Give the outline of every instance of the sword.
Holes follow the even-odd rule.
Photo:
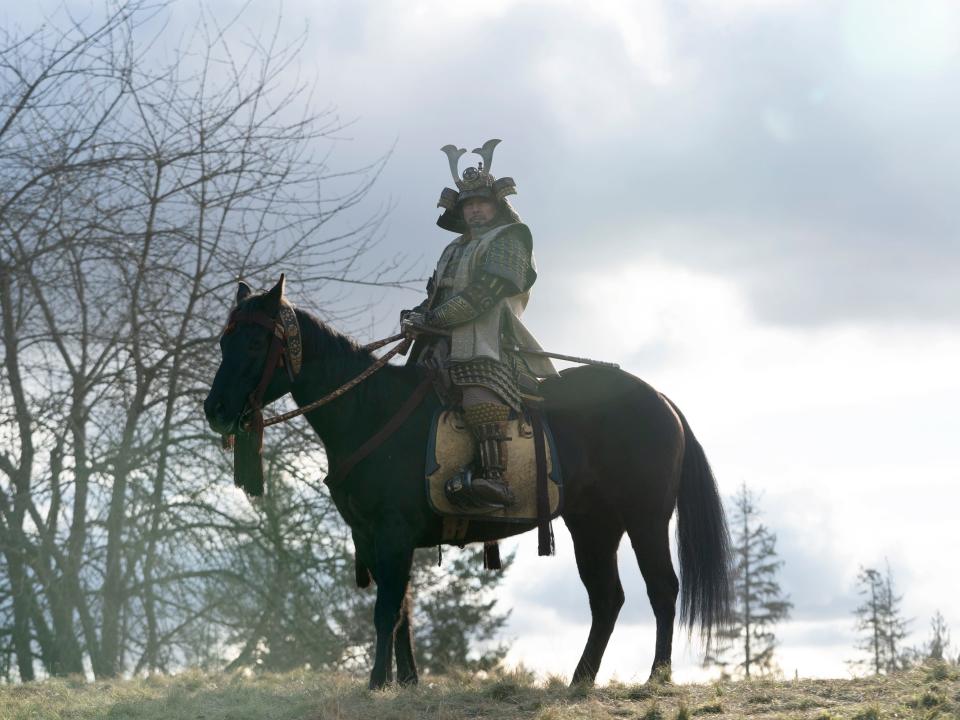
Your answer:
[[[519,353],[562,360],[581,364],[620,369],[619,364],[611,362],[545,351],[537,349],[522,347],[518,345],[512,345],[507,348]],[[404,332],[411,334],[429,334],[447,336],[451,334],[449,330],[422,325],[418,322],[419,318],[408,318],[403,321],[401,325]]]
[[[615,369],[620,369],[619,364],[611,362],[598,360],[539,350],[514,345],[510,349],[519,353],[568,361],[580,364],[589,365],[593,365]]]

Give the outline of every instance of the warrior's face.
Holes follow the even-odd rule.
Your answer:
[[[496,217],[497,211],[497,206],[490,200],[480,197],[466,199],[462,204],[462,211],[464,219],[469,227],[483,226],[491,222]]]

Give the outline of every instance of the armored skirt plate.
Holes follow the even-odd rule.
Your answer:
[[[446,481],[475,459],[476,442],[459,411],[440,409],[435,414],[428,441],[425,467],[428,499],[433,510],[442,516],[468,518],[474,521],[510,522],[532,524],[537,522],[536,462],[532,428],[529,422],[521,417],[509,422],[508,432],[511,438],[507,447],[508,462],[505,478],[516,497],[516,503],[508,508],[467,512],[453,505],[443,492]],[[562,510],[563,488],[555,443],[544,421],[544,434],[547,451],[548,490],[550,517],[555,518]]]

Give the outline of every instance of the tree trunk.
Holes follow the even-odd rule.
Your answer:
[[[10,586],[13,603],[14,623],[12,639],[17,659],[17,665],[21,681],[26,682],[33,681],[35,677],[33,665],[33,655],[31,639],[30,620],[33,590],[28,579],[25,565],[19,554],[21,548],[11,548],[6,553],[7,565],[10,578]]]
[[[748,519],[748,505],[746,494],[744,498],[743,515],[743,561],[744,583],[744,605],[745,671],[745,678],[750,679],[751,653],[751,587],[750,548],[749,542],[750,538]]]

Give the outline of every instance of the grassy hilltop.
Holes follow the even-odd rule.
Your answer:
[[[0,688],[0,720],[83,720],[99,718],[114,720],[378,720],[488,718],[495,720],[527,718],[542,720],[590,719],[683,720],[689,718],[830,719],[873,720],[891,718],[960,719],[960,672],[954,667],[932,665],[894,676],[849,680],[822,680],[731,682],[695,685],[610,685],[595,689],[569,689],[558,679],[539,685],[521,671],[482,680],[465,677],[429,678],[416,688],[369,692],[358,678],[307,671],[251,677],[191,672],[172,677],[155,676],[149,679],[88,684],[79,681],[57,680]]]

